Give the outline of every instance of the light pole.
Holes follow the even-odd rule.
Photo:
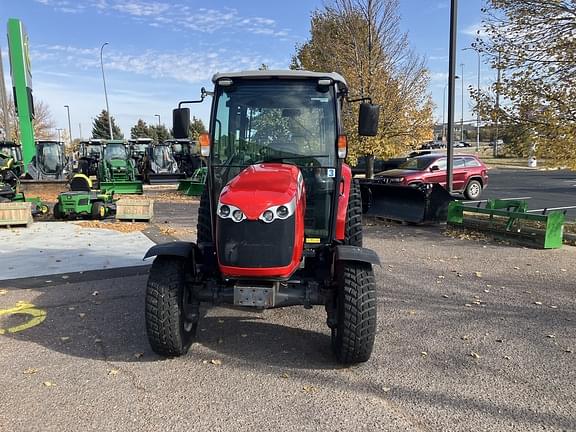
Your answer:
[[[61,142],[61,131],[65,130],[62,128],[56,128],[56,130],[58,134],[58,142]]]
[[[461,84],[461,136],[460,141],[464,141],[463,117],[464,109],[464,63],[460,63],[461,69],[461,77],[462,75]]]
[[[446,99],[446,92],[448,85],[448,83],[446,83],[443,90],[443,105],[442,122],[443,126],[442,131],[442,141],[446,143],[446,128],[445,117],[445,113],[446,107],[445,109]],[[454,78],[458,79],[460,78],[457,74]]]
[[[480,146],[480,118],[479,101],[477,98],[476,111],[477,109],[476,127],[477,131],[476,136],[476,151],[479,152]],[[477,54],[478,58],[477,65],[477,97],[479,97],[481,81],[481,56],[479,51],[475,50]],[[473,50],[473,48],[465,48],[462,50]]]
[[[104,90],[106,106],[107,114],[108,115],[109,129],[110,139],[113,140],[113,130],[111,120],[111,115],[110,113],[107,92],[105,77],[103,63],[103,47],[109,44],[108,41],[101,46],[100,53],[101,67],[102,75]]]
[[[71,146],[72,142],[72,134],[71,127],[70,112],[70,108],[68,105],[64,105],[67,111],[68,123],[69,129],[68,127],[69,135],[69,143]]]
[[[161,125],[161,122],[160,115],[158,114],[153,115],[158,118],[158,127],[162,126]]]
[[[450,27],[449,50],[449,82],[448,105],[448,137],[447,150],[446,187],[449,193],[452,193],[453,189],[453,145],[454,137],[453,133],[454,121],[454,111],[456,64],[457,23],[457,12],[458,0],[451,0],[450,15]]]

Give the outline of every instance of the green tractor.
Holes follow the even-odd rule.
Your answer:
[[[57,180],[62,181],[67,179],[69,173],[67,160],[64,151],[64,142],[49,140],[40,140],[35,143],[36,153],[27,169],[27,177],[33,180],[45,181],[48,180]]]
[[[115,213],[115,201],[112,193],[103,192],[92,189],[92,182],[90,178],[83,174],[76,174],[70,182],[70,191],[61,193],[58,197],[58,201],[54,207],[53,212],[55,219],[69,219],[84,218],[100,220]]]
[[[102,158],[98,165],[98,176],[99,188],[106,193],[129,194],[143,194],[143,189],[142,182],[137,179],[137,171],[134,161],[130,156],[125,144],[122,140],[109,140],[104,143]]]
[[[98,170],[98,163],[102,157],[103,149],[103,144],[101,140],[97,139],[92,139],[88,141],[83,141],[79,143],[77,172],[85,175],[88,177],[96,177]]]

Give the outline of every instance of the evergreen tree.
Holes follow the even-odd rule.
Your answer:
[[[106,139],[110,139],[109,127],[108,118],[108,114],[106,110],[102,110],[98,117],[95,118],[93,122],[92,138]],[[112,115],[111,120],[114,139],[123,139],[124,137],[119,127],[116,125],[114,117]]]
[[[139,119],[135,125],[131,129],[131,139],[142,138],[154,138],[154,131],[152,131],[150,125],[149,127],[143,119]]]
[[[208,132],[202,120],[193,116],[192,117],[189,129],[189,136],[191,140],[197,140],[199,135],[202,133]]]
[[[149,127],[151,135],[151,137],[160,143],[171,138],[172,136],[169,130],[163,125],[158,125],[160,126],[151,126]]]

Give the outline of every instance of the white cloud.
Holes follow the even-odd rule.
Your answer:
[[[123,15],[136,21],[144,23],[154,27],[167,27],[174,31],[179,31],[184,28],[192,31],[211,34],[217,32],[262,34],[285,39],[290,33],[290,29],[279,29],[275,20],[270,18],[257,16],[251,17],[242,16],[237,9],[225,7],[220,9],[206,8],[193,8],[187,5],[183,4],[150,0],[85,0],[81,1],[63,0],[35,0],[40,4],[51,7],[58,11],[66,13],[79,13],[92,10],[105,15],[112,14]]]

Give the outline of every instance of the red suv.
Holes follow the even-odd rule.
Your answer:
[[[444,154],[437,155],[431,154],[413,158],[408,160],[396,169],[384,171],[376,174],[375,178],[381,183],[398,185],[417,186],[427,183],[437,183],[445,187],[446,183],[446,172],[447,158]],[[477,157],[470,155],[455,155],[454,159],[453,180],[453,191],[461,193],[469,200],[478,199],[488,182],[487,167]]]

